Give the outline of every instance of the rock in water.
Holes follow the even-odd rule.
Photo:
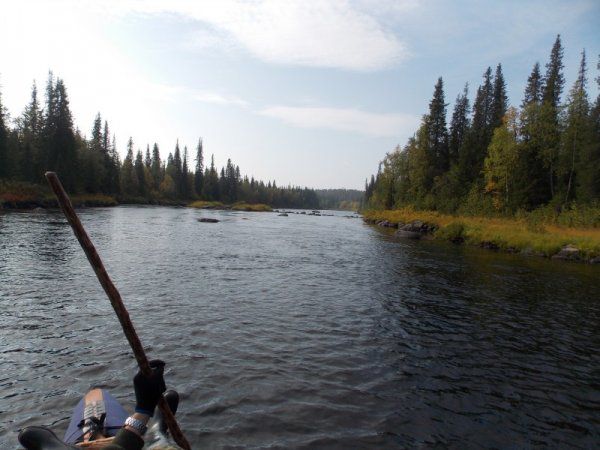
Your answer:
[[[288,214],[286,213],[280,213],[282,214],[278,214],[278,216],[283,217],[288,217]]]
[[[210,218],[199,218],[198,221],[202,223],[218,223],[219,221],[218,219]]]
[[[552,256],[552,259],[565,260],[578,261],[581,257],[580,250],[572,245],[569,244],[564,247],[556,254]]]
[[[420,239],[422,235],[421,233],[412,231],[403,230],[400,230],[396,231],[395,236],[402,238],[415,239]]]

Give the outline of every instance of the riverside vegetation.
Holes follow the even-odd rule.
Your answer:
[[[560,101],[564,84],[562,43],[559,35],[554,42],[544,76],[536,62],[527,81],[520,108],[509,107],[502,67],[499,63],[494,74],[487,68],[471,109],[467,85],[456,100],[449,127],[446,118],[446,105],[442,77],[437,80],[428,113],[424,115],[420,127],[404,147],[398,147],[383,158],[377,174],[367,181],[362,207],[367,221],[410,229],[410,223],[417,221],[431,225],[422,229],[433,237],[480,245],[489,248],[510,250],[568,259],[584,259],[600,263],[600,119],[600,92],[594,102],[589,101],[586,53],[582,51],[578,75],[564,103]],[[600,91],[600,75],[596,79]]]
[[[184,205],[196,200],[220,202],[226,205],[253,204],[266,204],[276,207],[299,208],[319,208],[319,198],[314,190],[295,186],[278,187],[274,181],[263,182],[241,174],[239,167],[230,160],[219,170],[215,165],[213,154],[209,165],[204,164],[203,142],[200,138],[195,150],[194,167],[190,167],[188,149],[184,146],[182,151],[178,141],[173,151],[163,160],[157,144],[147,145],[144,153],[141,149],[135,150],[133,139],[129,137],[125,159],[120,161],[114,134],[110,132],[108,123],[97,114],[89,138],[74,126],[66,88],[62,79],[56,77],[50,72],[46,86],[44,108],[40,104],[35,81],[32,88],[31,100],[20,116],[12,120],[4,108],[0,97],[0,208],[24,208],[52,206],[56,204],[43,178],[44,172],[50,170],[58,173],[65,188],[72,195],[75,204],[91,206],[103,206],[121,203]],[[253,209],[265,209],[259,205]]]

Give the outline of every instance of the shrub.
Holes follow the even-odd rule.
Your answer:
[[[434,236],[439,239],[447,240],[456,243],[461,243],[465,241],[465,233],[466,227],[463,222],[457,221],[459,222],[452,222],[446,226],[440,228],[436,231]]]

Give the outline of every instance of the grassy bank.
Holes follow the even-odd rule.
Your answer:
[[[45,208],[57,208],[58,206],[56,199],[49,189],[44,187],[25,183],[10,183],[2,182],[0,185],[0,209],[33,209],[38,207]],[[116,198],[100,194],[81,194],[69,196],[74,206],[79,207],[83,206],[90,207],[114,206],[118,204]]]
[[[535,216],[524,216],[516,218],[490,218],[446,215],[431,211],[417,211],[410,208],[396,210],[366,211],[363,216],[367,222],[376,223],[387,221],[389,225],[394,226],[420,221],[433,226],[432,238],[507,251],[551,257],[557,254],[569,244],[579,250],[579,259],[588,260],[600,256],[600,228],[592,226],[586,227],[570,227],[561,225],[560,221],[544,222]]]
[[[101,194],[75,194],[70,196],[73,205],[77,207],[97,207],[114,206],[121,204],[153,205],[168,206],[186,206],[205,209],[216,209],[259,212],[272,211],[271,207],[265,204],[250,204],[243,202],[238,202],[231,205],[227,205],[216,201],[204,201],[200,200],[190,203],[183,200],[176,200],[159,197],[123,197],[117,198]],[[53,194],[47,186],[18,182],[0,180],[0,209],[15,210],[24,210],[38,208],[57,208],[58,204]]]
[[[242,211],[265,212],[271,212],[272,208],[268,205],[264,204],[249,204],[244,202],[240,202],[229,205],[224,204],[220,202],[214,201],[206,201],[201,200],[192,202],[187,206],[200,209],[207,209],[230,210]]]

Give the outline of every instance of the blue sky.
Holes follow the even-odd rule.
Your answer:
[[[116,134],[119,152],[123,155],[129,135],[140,149],[156,141],[164,158],[174,148],[177,139],[193,153],[200,136],[209,159],[211,152],[220,166],[230,157],[246,173],[260,179],[275,179],[279,185],[361,188],[384,155],[412,135],[426,109],[438,76],[443,76],[450,117],[452,104],[466,81],[471,85],[471,99],[487,66],[503,65],[511,104],[519,105],[526,78],[537,60],[544,66],[557,32],[562,34],[567,92],[575,77],[581,50],[586,48],[589,64],[590,92],[595,98],[598,55],[600,51],[600,2],[592,0],[553,1],[317,0],[293,1],[284,0],[156,1],[75,1],[1,1],[0,7],[0,82],[3,101],[13,118],[19,115],[28,100],[33,78],[42,92],[49,68],[66,81],[77,126],[88,135],[96,112],[100,112]]]

